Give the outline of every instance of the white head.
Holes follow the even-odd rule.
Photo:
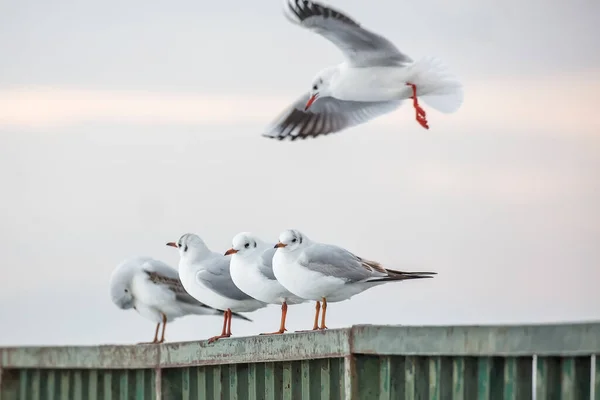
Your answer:
[[[110,294],[112,302],[119,308],[124,310],[133,308],[134,304],[134,298],[131,289],[131,284],[133,277],[137,271],[137,267],[140,262],[139,258],[131,258],[123,261],[114,271],[111,276],[110,283]]]
[[[280,249],[287,251],[293,251],[300,248],[309,243],[309,239],[303,234],[297,230],[284,230],[279,236],[279,242],[274,247]]]
[[[307,111],[317,99],[331,95],[330,85],[333,77],[337,72],[337,67],[328,67],[319,72],[317,76],[313,80],[309,94],[309,98],[305,106],[305,111]]]
[[[165,245],[178,248],[179,252],[181,258],[192,259],[201,258],[205,254],[210,252],[210,251],[202,239],[198,235],[191,233],[186,233],[180,237],[177,243],[173,242],[170,242]]]
[[[255,252],[259,248],[262,243],[262,241],[255,236],[249,232],[241,232],[236,235],[232,240],[232,247],[224,253],[228,255],[236,254],[242,256],[250,255]]]

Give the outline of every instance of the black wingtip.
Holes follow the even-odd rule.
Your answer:
[[[241,314],[237,313],[232,313],[232,317],[235,318],[242,319],[251,322],[253,322],[253,320]]]

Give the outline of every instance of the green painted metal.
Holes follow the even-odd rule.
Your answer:
[[[102,400],[125,399],[270,399],[274,400],[319,399],[428,399],[432,400],[479,399],[485,400],[552,399],[600,399],[600,348],[600,323],[565,324],[565,325],[417,327],[359,325],[349,328],[316,332],[226,339],[209,345],[206,341],[152,345],[72,347],[16,347],[0,348],[0,400],[28,399],[81,399]]]

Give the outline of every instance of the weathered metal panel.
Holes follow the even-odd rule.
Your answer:
[[[352,352],[363,354],[396,355],[455,355],[476,356],[487,355],[492,356],[549,355],[587,355],[595,353],[600,346],[600,323],[581,323],[577,324],[552,324],[489,326],[456,326],[452,327],[430,326],[405,327],[387,326],[357,325],[352,328]]]
[[[222,365],[216,366],[187,367],[175,369],[167,369],[163,371],[162,393],[163,399],[180,399],[184,400],[203,399],[231,399],[244,400],[267,399],[275,400],[284,399],[344,399],[343,390],[343,359],[339,358],[296,361]]]
[[[358,399],[429,399],[433,400],[477,398],[482,400],[489,399],[530,399],[532,394],[532,357],[507,358],[497,357],[486,357],[410,356],[384,356],[364,355],[357,358]]]
[[[7,380],[3,380],[0,392],[0,399],[39,400],[44,399],[67,400],[96,400],[109,399],[136,400],[155,399],[154,390],[154,378],[152,370],[87,370],[21,369],[19,370],[4,370]]]
[[[530,399],[535,392],[537,399],[600,399],[600,364],[595,354],[600,354],[600,323],[564,325],[425,327],[393,327],[363,326],[318,332],[226,339],[209,345],[206,341],[155,345],[78,347],[0,348],[0,400],[29,399],[83,399],[102,400],[125,399],[235,399],[239,400],[268,399],[428,399],[432,400],[453,399]]]

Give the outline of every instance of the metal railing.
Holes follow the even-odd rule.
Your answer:
[[[0,349],[0,399],[239,399],[532,399],[600,399],[600,333],[600,323],[514,326],[426,326],[422,327],[358,325],[350,328],[294,334],[232,338],[209,344],[205,341],[152,345],[72,347],[9,347]]]

